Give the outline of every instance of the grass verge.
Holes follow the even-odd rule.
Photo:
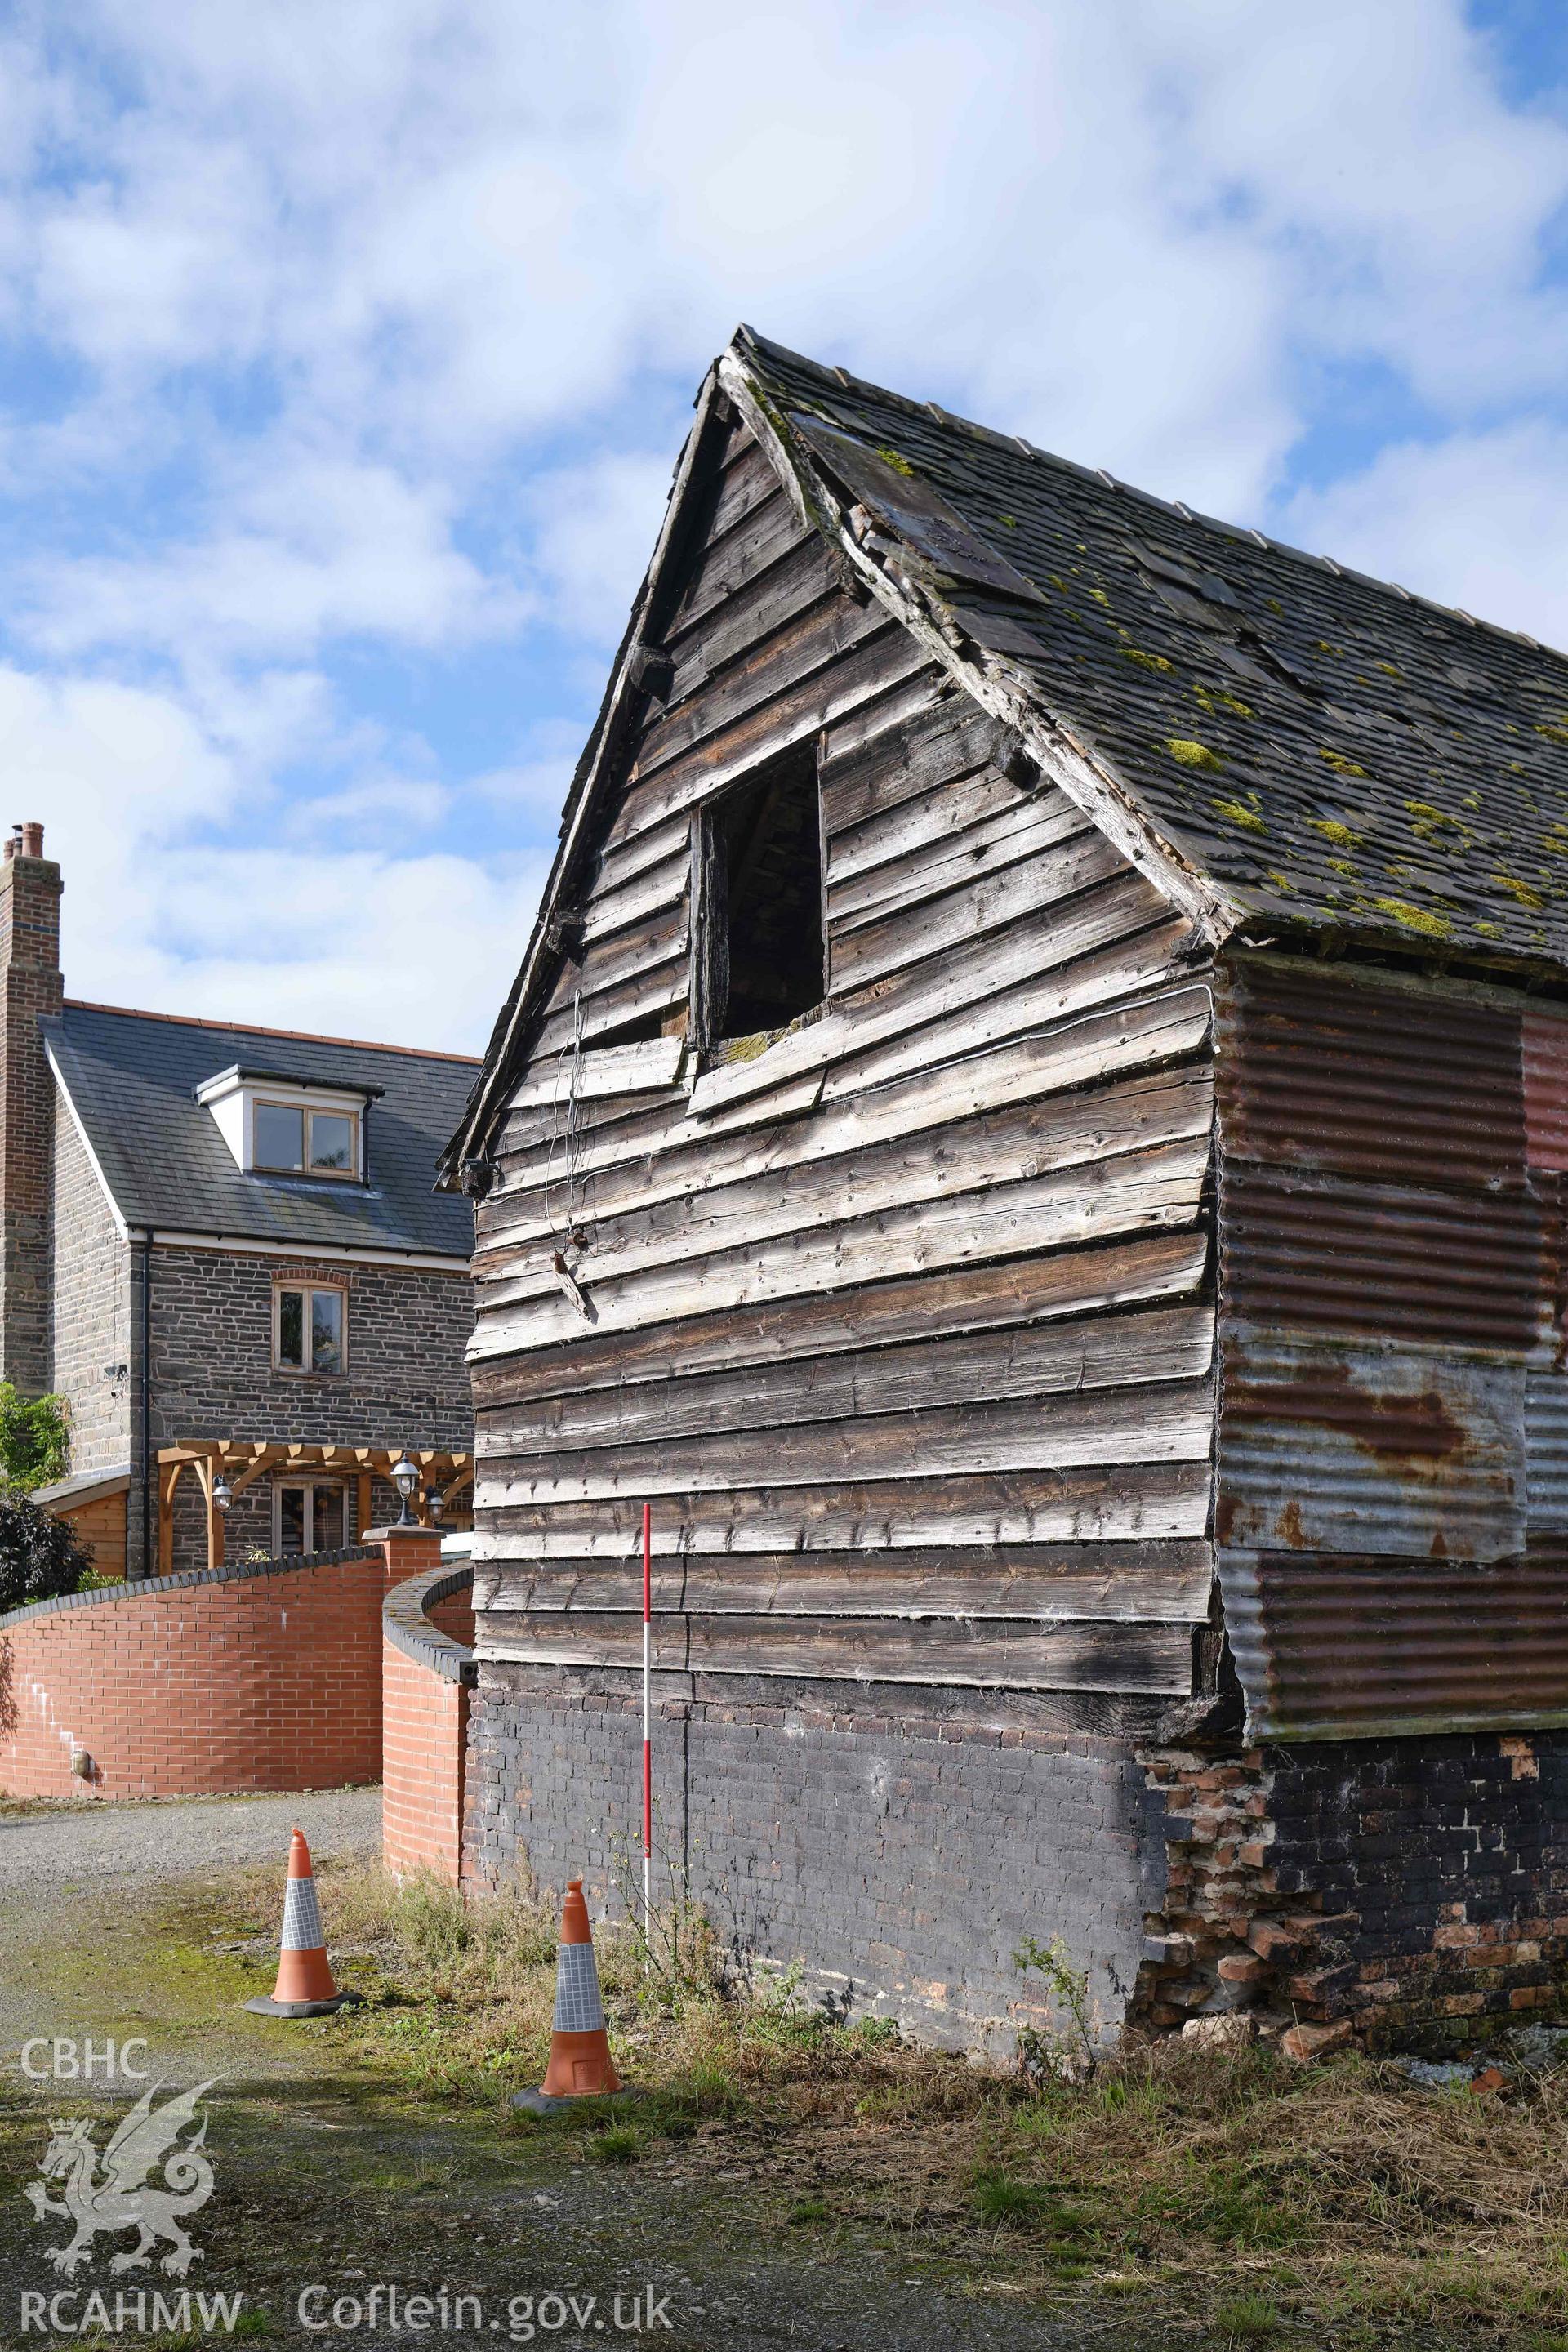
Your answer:
[[[1494,2095],[1418,2090],[1390,2066],[1351,2056],[1297,2069],[1264,2048],[1213,2055],[1167,2042],[1119,2054],[1081,2083],[1027,2084],[1016,2074],[906,2044],[881,2021],[836,2024],[787,1977],[743,1994],[727,1987],[700,1921],[663,1922],[651,1969],[636,1933],[602,1930],[597,1951],[616,2065],[640,2094],[634,2105],[590,2102],[559,2120],[517,2116],[509,2094],[541,2079],[547,2053],[555,1962],[556,1917],[527,1890],[468,1907],[435,1881],[395,1886],[378,1869],[327,1866],[321,1877],[333,1945],[367,2004],[330,2022],[333,2046],[425,2097],[493,2110],[497,2127],[577,2162],[631,2168],[650,2159],[750,2184],[780,2233],[893,2248],[950,2284],[987,2282],[1075,2304],[1121,2299],[1130,2344],[1156,2315],[1172,2340],[1206,2346],[1459,2347],[1568,2352],[1568,2074],[1520,2082]],[[205,1925],[209,1937],[257,1927],[276,1907],[275,1874],[260,1874]]]

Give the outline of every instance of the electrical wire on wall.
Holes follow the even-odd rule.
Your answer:
[[[596,1320],[590,1299],[576,1279],[576,1270],[591,1239],[590,1178],[585,1185],[581,1177],[582,1130],[580,1086],[584,1032],[583,995],[580,988],[574,992],[573,1040],[569,1055],[559,1057],[555,1065],[544,1190],[545,1218],[552,1244],[552,1267],[557,1285],[586,1320]],[[566,1079],[565,1101],[562,1103],[561,1084],[563,1072]],[[561,1193],[564,1192],[563,1220]]]

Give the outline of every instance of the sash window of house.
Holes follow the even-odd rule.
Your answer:
[[[274,1290],[274,1366],[278,1370],[321,1375],[340,1375],[345,1370],[347,1348],[346,1297],[341,1288],[284,1283]]]

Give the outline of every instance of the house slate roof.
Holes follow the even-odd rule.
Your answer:
[[[638,686],[640,641],[657,645],[660,576],[714,385],[740,405],[805,512],[874,589],[928,625],[932,648],[994,708],[1023,710],[1093,772],[1170,873],[1192,879],[1215,940],[1310,931],[1351,946],[1560,977],[1568,961],[1568,658],[1532,640],[1142,491],[1021,441],[805,359],[741,327],[699,396],[699,423],[678,469],[671,510],[567,803],[563,845],[525,967],[497,1026],[485,1072],[444,1165],[450,1177],[479,1143],[523,1037],[549,916],[570,878],[584,803],[605,781],[618,712]]]
[[[250,1029],[68,1002],[60,1014],[39,1024],[57,1072],[121,1218],[128,1226],[266,1241],[300,1248],[335,1246],[469,1258],[474,1239],[469,1202],[432,1189],[439,1150],[458,1117],[476,1072],[471,1059]],[[368,1182],[364,1185],[245,1173],[236,1164],[210,1111],[195,1101],[195,1087],[237,1063],[251,1068],[263,1059],[273,1073],[373,1094],[366,1126]]]

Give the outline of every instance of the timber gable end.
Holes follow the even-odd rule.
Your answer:
[[[478,1652],[492,1669],[629,1667],[639,1652],[641,1504],[654,1502],[656,1663],[670,1674],[889,1682],[1033,1695],[1042,1722],[1139,1730],[1212,1685],[1212,1008],[1201,934],[876,599],[857,596],[742,423],[719,410],[711,478],[686,484],[699,512],[657,652],[665,668],[601,790],[575,886],[550,913],[525,1033],[484,1140],[491,1181],[477,1214]],[[702,825],[725,793],[802,746],[815,761],[820,807],[824,1001],[781,1033],[729,1044],[703,1037]]]

